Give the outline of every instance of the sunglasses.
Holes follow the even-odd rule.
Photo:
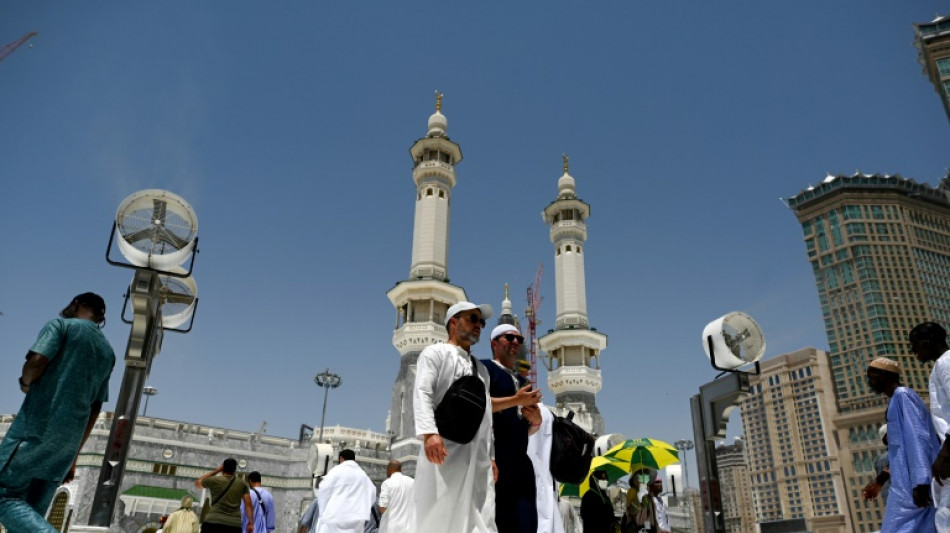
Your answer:
[[[485,327],[486,321],[477,314],[473,313],[467,316],[468,321],[473,324],[478,324],[482,327]]]
[[[525,343],[524,342],[524,337],[520,335],[516,335],[511,333],[506,333],[508,334],[499,335],[499,337],[503,338],[510,343],[516,340],[521,344]]]

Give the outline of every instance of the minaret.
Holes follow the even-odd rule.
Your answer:
[[[497,325],[506,324],[512,325],[519,327],[518,321],[512,310],[512,304],[509,298],[509,286],[506,282],[505,287],[505,296],[501,308],[502,310],[497,321]]]
[[[427,346],[448,338],[444,323],[445,314],[451,305],[466,299],[464,289],[448,283],[448,243],[450,198],[456,179],[455,167],[462,159],[460,148],[446,136],[447,119],[441,112],[442,93],[436,92],[436,112],[428,118],[428,134],[411,145],[410,152],[413,163],[412,175],[416,190],[412,253],[412,260],[408,279],[398,283],[386,294],[396,309],[395,328],[392,341],[401,358],[400,369],[393,388],[393,397],[386,430],[397,441],[415,438],[412,396],[418,354]],[[413,456],[417,452],[418,442],[407,443],[407,448]]]
[[[563,157],[564,172],[558,181],[558,198],[544,209],[543,218],[550,227],[550,237],[555,249],[556,305],[556,328],[539,339],[540,348],[547,353],[548,386],[554,394],[559,409],[575,411],[577,422],[597,435],[604,434],[604,422],[595,403],[595,395],[601,388],[600,352],[607,347],[607,336],[589,327],[586,303],[584,260],[584,244],[587,238],[586,220],[590,214],[590,207],[576,196],[574,179],[569,173],[568,156]]]

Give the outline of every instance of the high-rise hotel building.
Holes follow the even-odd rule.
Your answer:
[[[733,444],[716,447],[716,461],[718,468],[724,523],[727,531],[735,533],[757,533],[753,501],[751,480],[744,442],[737,438]]]
[[[836,411],[833,388],[827,353],[811,347],[761,361],[761,374],[750,376],[751,395],[740,403],[748,471],[757,523],[803,517],[811,526],[813,531],[852,532],[849,525],[845,489],[842,478],[839,453],[833,430],[824,421],[832,417]],[[871,531],[855,528],[854,531]]]
[[[919,61],[941,99],[949,120],[950,118],[950,16],[941,16],[928,23],[914,24],[915,34],[915,45],[919,51]]]
[[[950,326],[950,174],[936,187],[898,176],[858,174],[831,176],[785,201],[802,225],[807,256],[813,270],[829,346],[828,358],[838,410],[830,419],[840,451],[841,465],[854,531],[872,531],[879,528],[878,509],[865,503],[859,493],[872,475],[869,458],[884,450],[877,439],[876,428],[885,421],[885,397],[870,390],[865,376],[867,364],[876,357],[887,356],[900,362],[902,383],[914,388],[926,399],[929,367],[916,361],[907,351],[907,334],[916,323],[931,320]]]

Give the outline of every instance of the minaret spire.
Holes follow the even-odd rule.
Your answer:
[[[590,214],[590,206],[577,198],[574,179],[568,172],[568,156],[562,155],[564,174],[558,179],[558,198],[546,207],[543,213],[544,220],[550,227],[550,237],[555,249],[556,303],[557,308],[555,330],[538,339],[540,346],[547,354],[548,384],[560,408],[577,412],[576,421],[594,433],[604,434],[604,423],[595,402],[595,396],[602,386],[600,363],[600,352],[607,347],[607,336],[590,328],[586,302],[586,283],[584,265],[584,249],[587,238],[586,220]]]
[[[462,159],[460,147],[446,137],[447,119],[440,113],[442,94],[436,90],[436,112],[429,117],[427,134],[412,145],[410,151],[413,164],[412,177],[415,187],[415,210],[413,228],[412,255],[408,278],[396,284],[387,294],[396,311],[393,345],[400,354],[400,370],[395,382],[387,430],[399,441],[406,443],[406,456],[414,455],[418,449],[415,433],[412,401],[415,365],[419,352],[433,342],[448,340],[444,324],[445,314],[450,306],[467,299],[464,290],[448,283],[448,249],[450,200],[456,181],[455,167]]]
[[[437,113],[441,113],[442,102],[443,94],[437,90],[435,91],[436,101],[436,111]]]

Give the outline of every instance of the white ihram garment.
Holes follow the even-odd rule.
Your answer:
[[[933,425],[942,446],[947,435],[950,431],[950,355],[950,350],[941,355],[935,362],[929,381],[929,394],[930,408]],[[941,485],[934,481],[932,485],[936,510],[935,523],[938,533],[950,533],[950,478],[944,478]]]
[[[347,460],[332,468],[320,483],[317,496],[320,515],[317,524],[316,533],[341,533],[346,532],[363,533],[365,522],[371,518],[371,510],[376,498],[376,490],[371,480],[355,461]]]
[[[394,472],[389,478],[382,483],[380,491],[379,506],[386,509],[382,516],[379,529],[380,533],[398,533],[415,531],[415,516],[414,479],[399,472]]]
[[[472,364],[468,353],[456,345],[440,343],[425,348],[418,357],[414,390],[415,427],[418,438],[423,441],[419,452],[414,489],[416,504],[417,533],[482,533],[496,530],[492,519],[486,516],[485,505],[491,468],[492,448],[491,412],[488,391],[489,376],[482,363],[475,361],[478,374],[485,385],[486,407],[476,437],[466,445],[443,439],[448,456],[442,465],[435,465],[427,460],[424,447],[424,435],[438,432],[433,412],[451,385],[460,377],[472,374]]]
[[[539,405],[539,410],[541,414],[541,425],[537,431],[529,437],[527,453],[532,463],[535,474],[536,488],[536,504],[538,515],[538,533],[564,533],[564,528],[558,503],[558,496],[553,477],[550,472],[550,459],[553,436],[553,423],[554,417],[550,410],[544,405]]]

